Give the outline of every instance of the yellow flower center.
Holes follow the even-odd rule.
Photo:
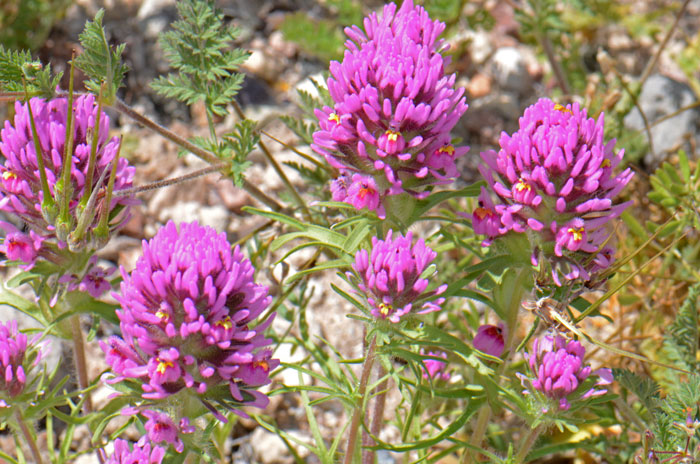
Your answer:
[[[485,208],[480,207],[475,210],[475,215],[481,220],[482,220],[492,215],[491,211]]]
[[[445,153],[451,156],[454,154],[455,150],[453,146],[454,145],[449,144],[439,148],[438,151],[440,153]]]
[[[384,303],[380,303],[379,306],[379,310],[381,315],[385,317],[389,315],[393,310],[393,307]]]
[[[385,133],[385,135],[387,135],[388,140],[392,142],[396,142],[400,133],[400,132],[389,130],[388,129]]]
[[[5,171],[2,175],[3,179],[7,180],[16,178],[16,176],[13,172],[9,171]]]
[[[575,241],[578,242],[582,240],[583,238],[584,227],[577,228],[571,227],[568,229],[568,233],[572,235]]]
[[[340,124],[340,118],[338,114],[334,112],[328,116],[328,120],[331,121],[335,122],[336,124]]]
[[[253,367],[260,367],[264,369],[267,373],[269,370],[269,365],[267,361],[266,360],[263,360],[253,363]]]
[[[160,374],[165,374],[166,370],[170,368],[174,367],[173,363],[169,361],[163,361],[158,358],[157,357],[158,363],[158,365],[156,371]]]
[[[524,180],[521,177],[516,184],[515,186],[518,191],[521,192],[524,190],[531,190],[531,186]]]
[[[554,109],[559,111],[571,114],[573,114],[572,110],[567,108],[564,106],[560,104],[555,104]]]
[[[221,327],[222,327],[227,330],[232,328],[233,326],[231,319],[228,316],[224,319],[216,322],[214,326]]]
[[[610,167],[611,165],[611,161],[608,159],[604,159],[601,164],[601,167]]]
[[[165,312],[161,310],[160,310],[155,313],[156,317],[157,317],[165,322],[168,322],[170,318],[168,314]]]

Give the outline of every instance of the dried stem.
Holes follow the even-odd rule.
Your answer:
[[[19,427],[30,449],[36,464],[43,464],[42,457],[36,442],[23,417],[20,409],[15,407],[15,416]]]
[[[355,453],[355,449],[357,441],[357,435],[359,430],[363,407],[365,400],[366,389],[374,361],[376,348],[376,335],[374,335],[371,340],[363,366],[358,391],[360,397],[355,407],[351,421],[350,428],[350,434],[348,438],[348,442],[345,455],[344,464],[351,464]]]

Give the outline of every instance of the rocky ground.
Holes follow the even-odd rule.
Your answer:
[[[522,43],[511,0],[481,0],[467,3],[466,9],[486,8],[496,21],[490,30],[472,29],[465,23],[458,33],[448,38],[454,49],[462,50],[451,65],[459,74],[458,83],[466,88],[470,107],[455,132],[471,145],[472,156],[463,158],[462,182],[474,181],[479,150],[494,147],[502,130],[514,131],[521,111],[540,96],[547,95],[556,86],[549,63],[534,47]],[[184,137],[196,135],[206,130],[206,121],[202,108],[189,108],[157,96],[147,87],[150,81],[169,70],[156,40],[176,17],[175,0],[77,0],[53,30],[39,55],[60,71],[78,44],[77,38],[86,20],[91,19],[99,8],[106,8],[104,23],[114,43],[126,43],[125,59],[131,69],[121,96],[131,106]],[[327,64],[301,52],[298,46],[285,40],[279,28],[284,16],[300,10],[321,18],[334,13],[315,0],[230,0],[218,2],[230,21],[241,28],[240,45],[253,53],[243,68],[247,77],[239,99],[248,117],[265,123],[265,130],[288,145],[298,145],[297,138],[276,119],[276,115],[296,113],[296,88],[308,85],[308,78],[327,70]],[[159,226],[171,219],[179,221],[197,220],[227,233],[232,242],[243,238],[263,225],[267,220],[243,212],[244,205],[260,206],[255,199],[214,173],[189,182],[142,194],[142,204],[123,232],[102,251],[99,257],[130,269],[139,253],[141,239],[151,237]],[[643,89],[639,103],[650,124],[698,100],[685,75],[676,63],[675,56],[700,29],[700,0],[692,2]],[[137,168],[136,186],[177,176],[203,168],[205,164],[191,155],[178,157],[175,146],[120,115],[112,114],[114,130],[126,135],[127,156]],[[589,54],[605,79],[606,65],[633,79],[641,74],[673,20],[672,14],[660,18],[658,35],[632,39],[621,26],[607,25],[595,31],[590,41]],[[350,307],[330,289],[328,276],[311,278],[314,294],[308,315],[312,335],[321,335],[348,358],[361,356],[361,327],[345,318]],[[273,464],[294,462],[281,439],[245,419],[237,424],[230,442],[232,462]],[[653,166],[681,144],[693,151],[700,138],[700,110],[695,108],[663,121],[650,129],[654,150],[644,157],[645,166]],[[274,396],[267,411],[283,429],[303,441],[310,440],[303,408],[295,395]],[[250,156],[254,164],[246,174],[247,179],[273,197],[283,193],[285,187],[258,150]],[[343,409],[338,403],[328,402],[321,409],[319,420],[323,433],[334,437],[343,421]],[[271,140],[264,139],[278,161],[297,159],[292,151]],[[102,353],[94,343],[90,347],[92,376],[100,375]],[[623,121],[632,129],[642,130],[645,124],[637,109]],[[628,3],[651,11],[668,5],[660,0]],[[266,278],[274,294],[283,269],[279,268]],[[90,436],[85,429],[75,440],[76,449],[87,445]],[[294,361],[288,346],[283,345],[276,355],[286,361]],[[298,383],[296,373],[290,372],[278,380],[288,385]],[[9,436],[0,436],[0,445],[7,450],[15,449]],[[303,192],[302,180],[292,171],[286,172],[292,182]],[[259,235],[263,241],[275,236],[278,230],[267,228]],[[396,462],[395,457],[385,452],[379,461],[385,464]],[[96,404],[105,400],[109,391],[101,390],[96,393]],[[287,323],[278,317],[275,329],[286,331]],[[590,73],[590,85],[595,87],[601,73]],[[233,125],[234,120],[221,120],[221,131]],[[293,264],[299,266],[307,256],[300,254]],[[300,454],[310,462],[316,462],[299,447]],[[94,456],[87,454],[82,462],[95,462]],[[62,349],[57,342],[53,350],[57,355]]]

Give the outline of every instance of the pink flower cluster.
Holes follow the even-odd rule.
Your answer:
[[[421,239],[413,245],[412,234],[410,230],[405,237],[390,230],[383,241],[373,236],[371,253],[363,249],[357,252],[353,268],[361,280],[357,285],[366,297],[373,316],[396,323],[416,306],[418,315],[439,310],[445,298],[434,298],[446,290],[448,285],[444,284],[432,291],[426,291],[430,281],[420,277],[436,256],[435,252]],[[349,278],[353,278],[349,272]]]
[[[27,371],[38,363],[41,358],[41,347],[36,345],[35,341],[28,342],[27,336],[18,330],[17,322],[13,320],[5,324],[0,322],[0,408],[11,407],[12,399],[23,393],[27,382]]]
[[[532,258],[533,265],[538,265],[543,255],[552,265],[552,276],[555,283],[561,286],[560,273],[568,280],[578,279],[587,281],[610,265],[615,251],[608,239],[611,233],[610,222],[624,211],[628,203],[614,204],[614,199],[631,179],[633,174],[629,168],[616,176],[613,172],[622,160],[624,150],[614,153],[614,140],[604,143],[604,118],[602,114],[597,120],[587,117],[586,109],[581,109],[577,103],[564,107],[545,98],[526,109],[519,121],[519,130],[511,135],[501,134],[499,151],[488,151],[481,154],[484,163],[479,169],[498,200],[494,203],[488,190],[483,189],[479,198],[479,206],[472,214],[474,232],[488,236],[487,245],[495,238],[511,233],[527,233],[529,238],[534,239]]]
[[[373,14],[364,19],[364,29],[354,26],[345,30],[348,37],[343,62],[331,62],[328,88],[335,104],[316,111],[321,129],[315,133],[312,148],[346,176],[347,187],[345,196],[334,190],[334,199],[376,211],[381,218],[385,213],[381,200],[386,196],[405,192],[420,198],[428,195],[427,186],[450,182],[459,175],[454,160],[467,152],[469,147],[456,147],[451,144],[450,132],[467,108],[463,89],[454,89],[455,75],[444,75],[448,59],[441,55],[448,47],[439,37],[445,28],[443,23],[431,20],[426,11],[409,0],[405,0],[399,10],[394,3],[385,6],[382,17]]]
[[[611,369],[600,369],[593,374],[599,378],[594,386],[583,391],[579,388],[588,377],[592,374],[590,366],[584,364],[585,349],[578,341],[566,339],[560,336],[553,337],[547,336],[535,340],[531,354],[525,354],[533,379],[519,374],[524,383],[529,383],[532,389],[542,393],[546,397],[556,401],[560,410],[568,410],[571,406],[570,399],[583,399],[604,394],[608,390],[595,387],[611,384],[613,379]]]
[[[118,439],[114,441],[114,450],[105,464],[161,464],[165,455],[165,450],[158,446],[153,446],[149,443],[142,445],[134,445],[132,450],[126,440]]]
[[[29,114],[28,105],[17,102],[15,106],[14,125],[6,121],[0,133],[0,151],[5,159],[0,168],[0,210],[14,214],[29,226],[30,231],[26,234],[5,223],[0,224],[6,233],[3,249],[10,259],[20,259],[30,266],[39,254],[43,240],[55,237],[55,223],[48,223],[41,210],[43,195],[39,166]],[[109,117],[102,112],[100,119],[95,165],[91,185],[85,185],[88,175],[91,144],[98,108],[92,94],[77,97],[73,105],[73,147],[70,184],[71,193],[69,206],[71,217],[76,220],[76,208],[81,198],[95,189],[107,186],[112,163],[120,144],[117,137],[108,138],[109,126]],[[31,98],[30,104],[41,149],[41,155],[50,193],[56,197],[56,185],[61,177],[68,110],[67,98],[59,98],[48,101],[38,98]],[[120,159],[117,164],[114,189],[119,190],[131,187],[135,169],[129,165],[126,159]],[[114,197],[109,206],[109,212],[119,206],[127,206],[134,202],[130,197]],[[97,225],[97,215],[92,225]],[[98,200],[98,211],[102,207]]]
[[[254,282],[254,268],[237,247],[233,251],[224,234],[218,234],[214,229],[193,223],[181,224],[179,229],[170,221],[148,242],[143,242],[143,254],[130,274],[122,268],[121,292],[114,295],[122,307],[117,311],[123,338],[115,336],[100,344],[115,375],[112,383],[125,379],[134,379],[141,384],[143,399],[159,400],[183,391],[195,396],[220,419],[225,420],[210,403],[214,402],[242,414],[237,408],[244,405],[264,407],[269,400],[257,388],[270,382],[269,374],[279,363],[265,347],[271,343],[262,334],[272,321],[272,316],[256,326],[255,321],[270,303],[267,288]]]

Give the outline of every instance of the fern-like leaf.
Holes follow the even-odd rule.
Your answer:
[[[689,289],[688,295],[681,306],[674,322],[669,329],[665,337],[664,343],[664,347],[674,360],[677,360],[685,365],[686,369],[697,372],[698,364],[696,358],[699,340],[698,325],[698,298],[700,295],[700,284],[696,284]]]
[[[112,104],[116,97],[116,92],[121,85],[128,67],[120,61],[125,45],[121,44],[114,48],[110,47],[102,23],[104,12],[101,8],[96,15],[94,21],[88,21],[79,38],[83,51],[75,60],[75,65],[85,73],[90,79],[84,84],[91,92],[98,94],[104,82],[105,88],[102,93],[105,103]]]
[[[52,75],[50,64],[44,67],[41,62],[33,60],[30,51],[16,51],[5,49],[0,43],[0,89],[5,91],[20,92],[27,90],[32,95],[38,95],[48,99],[54,95],[56,87],[61,79],[62,73],[56,75]]]
[[[626,369],[613,369],[615,379],[621,385],[638,397],[640,401],[652,416],[660,409],[659,390],[660,388],[658,384],[650,378],[642,377]]]
[[[162,36],[160,43],[171,66],[178,71],[158,78],[150,85],[156,92],[164,96],[176,99],[190,105],[198,101],[203,101],[209,113],[221,116],[227,114],[226,105],[231,102],[240,89],[244,76],[236,71],[249,55],[248,51],[230,48],[239,33],[239,29],[225,26],[221,14],[215,9],[213,1],[182,0],[176,5],[181,19],[172,24],[173,29]]]
[[[237,186],[241,186],[244,172],[252,163],[247,161],[247,157],[259,142],[260,136],[256,129],[256,122],[246,119],[236,124],[234,130],[224,136],[224,142],[230,150],[228,153],[230,165],[229,172]]]

